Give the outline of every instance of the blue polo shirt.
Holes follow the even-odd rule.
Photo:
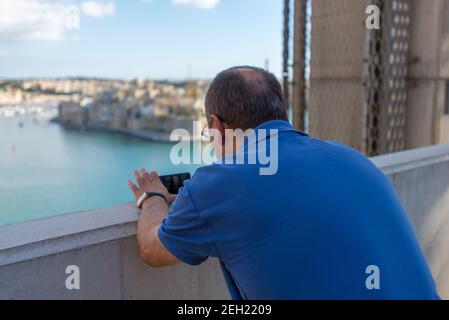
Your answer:
[[[239,151],[247,156],[255,149],[247,147],[254,143],[274,152],[270,141],[277,140],[277,173],[270,175],[261,175],[260,168],[266,164],[258,161],[254,164],[224,164],[225,161],[198,169],[190,181],[186,182],[159,229],[159,236],[163,245],[180,260],[191,265],[199,265],[211,256],[220,260],[233,299],[438,299],[434,282],[411,226],[390,182],[372,162],[359,152],[336,142],[321,141],[294,130],[287,121],[269,121],[256,129],[276,129],[278,133],[250,141]]]

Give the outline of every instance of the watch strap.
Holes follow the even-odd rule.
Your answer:
[[[152,197],[159,197],[163,199],[166,203],[168,203],[166,197],[163,195],[159,193],[155,192],[145,192],[142,197],[138,200],[137,207],[140,209],[142,209],[143,203],[147,200]]]

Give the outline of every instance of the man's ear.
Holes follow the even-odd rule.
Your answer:
[[[225,133],[225,129],[226,129],[225,125],[217,116],[212,114],[210,120],[211,128],[218,130],[223,138],[223,142],[224,141]]]

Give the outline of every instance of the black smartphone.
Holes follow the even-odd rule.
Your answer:
[[[160,176],[160,179],[164,185],[167,189],[169,193],[174,194],[178,194],[179,189],[184,186],[184,181],[189,180],[191,177],[190,173],[179,173],[181,174],[176,174],[170,175]]]

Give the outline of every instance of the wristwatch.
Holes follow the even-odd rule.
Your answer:
[[[159,193],[153,192],[145,192],[137,201],[137,205],[138,209],[142,209],[143,203],[148,199],[152,197],[161,197],[167,204],[167,200],[165,196]]]

